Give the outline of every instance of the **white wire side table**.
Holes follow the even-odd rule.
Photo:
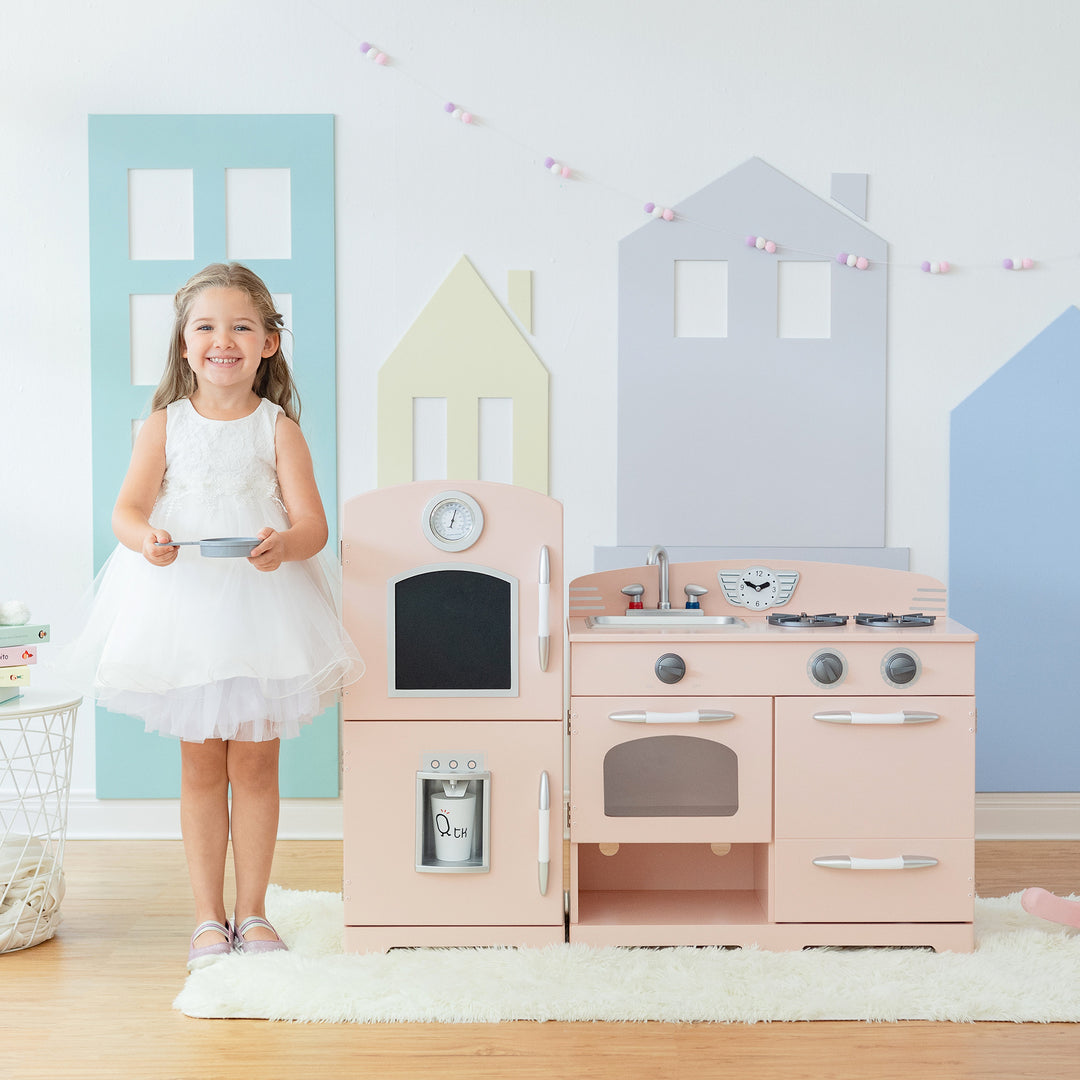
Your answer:
[[[65,888],[62,866],[67,820],[75,720],[81,697],[61,691],[28,688],[20,697],[0,705],[0,953],[28,948],[52,937],[60,922],[60,907]]]

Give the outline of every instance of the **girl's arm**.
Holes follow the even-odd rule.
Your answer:
[[[178,549],[174,547],[154,547],[156,541],[166,542],[172,539],[167,531],[153,528],[148,520],[158,495],[165,472],[165,446],[166,410],[157,410],[145,421],[136,439],[129,467],[118,496],[112,516],[113,532],[124,546],[141,553],[152,564],[162,566],[172,563],[177,557]]]
[[[265,528],[258,533],[262,542],[248,559],[260,571],[276,570],[282,562],[303,560],[312,557],[322,550],[328,540],[328,528],[324,509],[316,484],[309,450],[298,424],[283,415],[279,415],[275,429],[276,467],[283,500],[290,522],[289,528],[281,531]]]

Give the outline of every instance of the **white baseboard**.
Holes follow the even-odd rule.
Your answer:
[[[976,794],[976,838],[982,840],[1026,840],[1057,839],[1080,840],[1080,793],[1047,793],[1006,792]],[[72,839],[180,839],[178,800],[98,800],[91,791],[73,791],[70,796],[67,836]],[[341,799],[288,799],[282,801],[279,834],[280,839],[341,839],[344,832]]]
[[[982,840],[1080,840],[1080,792],[987,792],[976,794],[976,838]]]

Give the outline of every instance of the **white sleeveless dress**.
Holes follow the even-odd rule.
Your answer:
[[[364,665],[342,625],[320,558],[284,563],[273,572],[260,572],[244,558],[208,558],[196,547],[181,547],[172,565],[155,568],[141,554],[118,545],[99,574],[91,615],[76,647],[71,667],[92,673],[90,694],[112,712],[140,717],[148,730],[197,742],[215,738],[254,741],[294,737],[302,726],[337,699],[338,690],[361,676]],[[283,530],[289,524],[277,479],[274,431],[281,408],[265,398],[247,418],[219,422],[202,417],[187,398],[167,406],[165,478],[149,521],[176,540],[254,536],[265,526]]]

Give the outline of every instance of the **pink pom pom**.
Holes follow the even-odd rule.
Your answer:
[[[764,250],[768,253],[772,254],[776,252],[777,248],[775,242],[771,241],[766,241],[764,246]]]
[[[1032,268],[1034,264],[1032,259],[1028,258],[1024,258],[1021,265],[1023,269],[1028,269]]]
[[[387,61],[388,57],[385,53],[379,52],[374,60],[377,65],[385,65]]]
[[[675,215],[673,211],[669,209],[665,209],[661,215],[664,220],[669,222],[673,220]]]
[[[472,114],[466,111],[461,113],[461,121],[466,124],[471,124],[473,120]]]
[[[940,273],[947,273],[950,268],[950,264],[946,261],[940,261],[939,267]]]
[[[563,166],[560,173],[563,178],[570,178],[571,171],[568,166]]]
[[[856,260],[855,265],[858,270],[866,270],[869,265],[869,260],[865,257],[860,256]]]

